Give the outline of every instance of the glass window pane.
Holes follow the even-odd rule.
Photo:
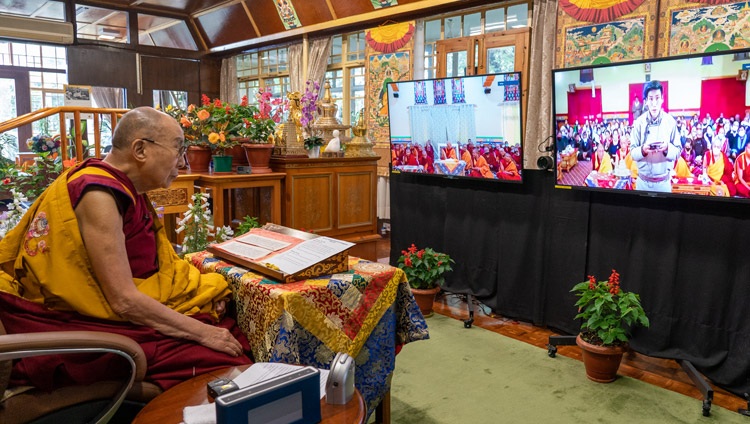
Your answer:
[[[185,91],[163,90],[153,90],[153,106],[157,108],[157,106],[164,110],[170,105],[182,109],[186,109],[188,105],[187,100],[188,93]]]
[[[434,20],[425,22],[425,42],[430,43],[441,39],[441,20],[437,19],[438,20]]]
[[[481,13],[477,13],[469,14],[464,16],[463,23],[463,34],[466,36],[473,35],[477,35],[481,34]]]
[[[333,37],[332,42],[331,55],[329,58],[329,64],[334,64],[341,63],[342,59],[342,53],[343,47],[342,45],[343,41],[343,37],[340,35]]]
[[[356,124],[359,113],[365,108],[365,84],[364,67],[356,67],[350,69],[350,97],[349,101],[350,107],[349,121],[343,123],[352,125]]]
[[[523,4],[514,5],[507,8],[508,15],[507,20],[507,24],[509,29],[518,28],[523,28],[528,26],[528,5],[525,3],[521,3]]]
[[[467,51],[459,51],[457,52],[453,52],[447,53],[446,58],[446,77],[450,78],[453,77],[460,77],[466,75],[467,61]]]
[[[506,47],[491,48],[487,50],[487,73],[513,72],[515,67],[515,46],[504,46]]]
[[[490,10],[486,11],[485,18],[485,33],[492,32],[501,31],[505,30],[505,8],[497,8],[499,9]]]
[[[326,72],[325,79],[330,83],[330,93],[337,107],[335,118],[342,122],[343,118],[343,80],[343,70],[334,70]]]
[[[457,38],[461,37],[461,29],[462,31],[461,23],[461,16],[454,16],[456,17],[445,18],[445,35],[444,39]]]

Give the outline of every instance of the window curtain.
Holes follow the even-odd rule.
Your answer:
[[[456,104],[439,106],[423,105],[415,105],[408,108],[410,116],[410,124],[412,131],[412,143],[424,144],[429,140],[433,141],[433,145],[445,143],[449,141],[453,143],[459,142],[466,143],[469,138],[476,140],[475,108],[473,104]]]
[[[104,108],[124,108],[124,89],[111,87],[92,87],[92,95],[97,107]]]
[[[236,57],[232,57],[230,58],[226,58],[222,60],[220,78],[220,99],[226,102],[234,104],[239,103],[239,100],[237,74]]]
[[[304,77],[302,70],[303,61],[302,59],[303,47],[302,43],[289,45],[288,52],[288,60],[290,83],[290,92],[303,92],[305,84]]]
[[[555,46],[558,0],[534,0],[532,7],[532,31],[529,62],[529,77],[528,82],[526,128],[524,137],[525,145],[523,150],[524,158],[524,164],[536,164],[538,158],[544,154],[537,146],[553,134],[552,123],[552,86],[551,71],[553,67],[554,50],[548,46]]]
[[[308,79],[310,80],[319,82],[322,88],[322,84],[325,74],[330,56],[332,43],[330,37],[325,37],[323,38],[312,39],[309,44],[308,55]]]

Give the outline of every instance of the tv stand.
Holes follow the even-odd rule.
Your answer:
[[[686,360],[676,359],[677,362],[686,373],[695,386],[696,386],[703,396],[702,415],[707,417],[710,416],[710,411],[713,399],[714,390],[711,387],[695,368],[691,362]],[[557,336],[549,336],[547,347],[549,357],[554,358],[557,353],[557,346],[564,345],[576,345],[576,336],[566,335],[559,335]],[[750,416],[750,412],[746,410],[745,414],[740,409],[741,414]],[[750,411],[750,399],[748,402],[748,408]]]

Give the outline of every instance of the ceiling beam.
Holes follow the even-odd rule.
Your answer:
[[[485,3],[462,0],[425,0],[411,3],[379,9],[366,13],[293,29],[278,33],[216,47],[210,49],[210,53],[226,53],[255,47],[301,37],[305,34],[310,34],[343,27],[359,25],[365,25],[406,15],[413,14],[422,10],[461,4],[469,6],[473,3]]]

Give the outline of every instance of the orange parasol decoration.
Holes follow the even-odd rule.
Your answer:
[[[366,40],[368,45],[373,49],[382,53],[392,53],[404,47],[411,39],[415,30],[413,23],[400,23],[374,28],[366,32]]]
[[[611,22],[624,15],[631,13],[642,4],[644,0],[559,0],[560,7],[569,15],[577,20],[586,22],[601,23]]]

